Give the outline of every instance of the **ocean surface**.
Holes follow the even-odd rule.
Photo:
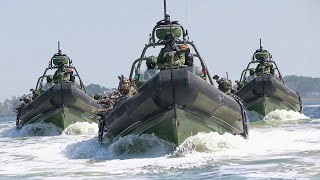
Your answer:
[[[48,124],[36,124],[24,126],[21,130],[15,130],[15,118],[0,118],[0,179],[129,179],[320,179],[320,103],[304,104],[304,114],[288,111],[275,111],[271,113],[262,121],[251,123],[248,139],[228,134],[220,135],[216,133],[200,133],[187,139],[183,144],[176,148],[171,144],[152,135],[130,136],[125,137],[107,147],[101,146],[97,141],[97,124],[77,123],[70,126],[61,134],[55,126]]]

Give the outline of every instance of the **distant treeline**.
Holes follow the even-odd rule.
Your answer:
[[[14,109],[20,104],[20,97],[13,96],[13,97],[7,99],[3,102],[0,102],[0,117],[3,116],[11,116],[15,115]],[[107,94],[116,89],[112,88],[108,88],[101,86],[97,84],[91,84],[86,87],[86,92],[91,96],[92,96],[96,93],[105,94]]]
[[[91,96],[95,95],[93,94],[99,93],[103,95],[103,94],[107,94],[113,91],[113,90],[117,90],[114,88],[108,88],[101,86],[97,84],[91,84],[87,86],[86,87],[86,93],[90,95]]]
[[[320,98],[320,78],[316,78],[301,76],[290,75],[284,77],[284,81],[287,86],[293,90],[299,92],[300,95],[304,98]]]

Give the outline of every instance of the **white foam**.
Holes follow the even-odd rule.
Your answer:
[[[130,177],[134,174],[147,174],[161,173],[178,175],[185,170],[191,170],[208,168],[210,172],[205,173],[216,173],[220,178],[224,174],[235,174],[240,173],[246,177],[294,177],[296,171],[300,175],[305,172],[300,167],[309,166],[309,163],[319,164],[315,156],[309,155],[301,156],[296,154],[317,152],[320,148],[319,123],[298,126],[253,128],[249,129],[249,139],[245,139],[240,136],[228,134],[220,135],[216,133],[200,133],[189,138],[174,151],[172,144],[152,135],[131,135],[120,139],[107,147],[103,146],[97,141],[96,132],[91,134],[91,130],[81,130],[82,136],[69,135],[19,138],[1,138],[0,155],[1,160],[0,164],[3,169],[0,173],[17,177],[20,175],[33,177],[38,173],[41,180],[43,173],[48,177],[57,177],[92,178],[109,177],[115,179],[121,176]],[[293,166],[299,166],[298,168],[291,170],[293,174],[287,174],[281,168],[278,163],[284,156],[291,156],[295,159],[292,160]],[[20,131],[15,130],[14,123],[10,122],[10,128],[0,129],[0,134],[9,137],[21,136]],[[94,125],[85,123],[76,125],[72,125],[69,129],[96,129]],[[313,166],[313,171],[317,171],[317,166]],[[289,165],[290,161],[282,164]],[[261,174],[255,174],[258,170]],[[297,164],[296,160],[302,161]],[[310,157],[306,160],[305,156]],[[164,177],[160,174],[159,177]]]
[[[82,122],[76,122],[76,123],[69,125],[63,132],[64,134],[71,135],[78,135],[91,134],[95,134],[95,136],[98,132],[98,124],[94,123]]]
[[[147,134],[141,135],[129,135],[122,138],[108,146],[101,145],[98,141],[97,137],[92,138],[87,140],[81,141],[74,143],[68,145],[64,151],[65,155],[70,158],[75,159],[96,159],[100,160],[112,159],[116,157],[119,158],[130,157],[153,156],[164,155],[169,152],[173,151],[174,145],[171,143],[163,140],[153,135]]]
[[[7,128],[1,129],[0,134],[5,137],[16,137],[35,136],[53,136],[61,134],[61,132],[62,130],[50,123],[45,123],[41,122],[41,123],[28,124],[22,127],[21,130],[17,130],[15,125],[12,125]]]
[[[289,110],[290,111],[284,110],[276,110],[271,112],[262,119],[266,121],[275,120],[284,120],[286,121],[291,120],[308,119],[310,118],[301,113],[295,111]]]

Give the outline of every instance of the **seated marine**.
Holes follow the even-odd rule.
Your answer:
[[[118,76],[118,77],[120,81],[118,86],[118,90],[121,94],[122,96],[126,97],[130,97],[134,95],[135,93],[136,95],[136,90],[132,85],[130,81],[122,75],[120,76]]]
[[[98,103],[102,105],[103,109],[98,110],[96,114],[99,115],[103,114],[108,113],[114,109],[119,103],[137,93],[134,87],[132,86],[130,81],[122,75],[120,76],[118,76],[118,77],[120,81],[119,82],[118,89],[103,97],[101,97],[101,95],[97,93],[95,94],[93,98],[98,101]]]
[[[73,72],[71,68],[66,68],[65,67],[57,69],[53,76],[53,80],[54,82],[63,81],[69,81],[71,80],[71,76]]]
[[[221,78],[217,80],[218,85],[218,89],[223,92],[227,94],[227,95],[231,95],[233,93],[232,84],[231,80],[225,78]]]
[[[260,61],[256,68],[255,69],[255,73],[258,77],[259,76],[263,74],[265,70],[264,71],[265,67],[264,61]]]
[[[47,90],[54,85],[53,80],[53,76],[52,75],[48,75],[46,78],[47,83],[45,84],[43,90]]]
[[[151,57],[147,57],[146,63],[147,69],[143,74],[142,79],[143,82],[147,81],[156,75],[160,71],[156,68],[157,66],[157,58],[154,56],[149,56]]]
[[[255,70],[254,69],[250,69],[249,71],[249,75],[246,79],[246,82],[250,82],[252,80],[256,77],[255,72]]]

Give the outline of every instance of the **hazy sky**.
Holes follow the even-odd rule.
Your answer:
[[[98,83],[107,87],[116,87],[118,82],[117,76],[121,74],[128,76],[132,61],[139,57],[144,46],[148,41],[149,35],[156,22],[163,18],[163,0],[103,0],[99,1],[91,0],[31,0],[27,1],[9,0],[0,0],[0,75],[1,79],[0,102],[8,97],[21,95],[28,92],[30,88],[34,88],[38,78],[43,72],[53,54],[57,52],[57,41],[60,40],[63,52],[69,55],[80,74],[85,84]],[[173,20],[177,20],[188,29],[190,37],[196,44],[200,53],[207,63],[212,75],[217,74],[224,77],[226,70],[232,80],[239,79],[240,74],[250,60],[254,52],[259,46],[259,38],[263,38],[263,47],[271,52],[283,75],[299,75],[315,77],[319,77],[320,57],[320,0],[294,0],[257,0],[253,1],[243,0],[225,0],[221,1],[209,0],[167,0],[168,12]]]

